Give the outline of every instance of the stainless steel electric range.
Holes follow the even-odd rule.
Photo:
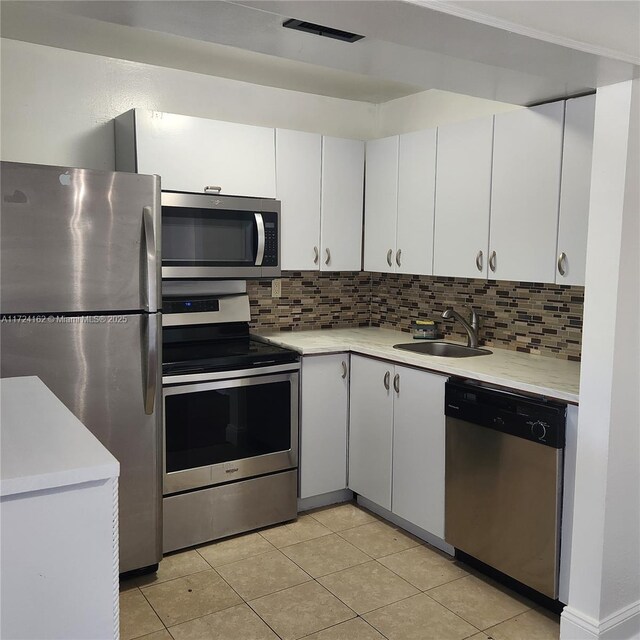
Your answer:
[[[241,283],[223,283],[217,293],[192,293],[175,287],[168,296],[163,288],[163,400],[164,404],[163,549],[167,552],[295,518],[297,513],[298,422],[299,356],[295,352],[253,340],[249,334],[249,301]]]

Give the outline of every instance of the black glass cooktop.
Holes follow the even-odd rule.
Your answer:
[[[163,375],[218,371],[265,366],[295,362],[299,361],[299,355],[294,351],[265,343],[252,338],[247,334],[249,329],[224,333],[220,327],[198,326],[194,327],[167,327],[163,329]]]

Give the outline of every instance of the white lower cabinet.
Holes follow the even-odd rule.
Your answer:
[[[351,379],[349,445],[349,489],[440,538],[444,538],[444,439],[445,435],[444,392],[446,377],[356,355],[351,357]]]
[[[444,413],[446,377],[405,367],[395,366],[395,373],[398,377],[396,385],[398,390],[394,399],[394,413],[392,475],[392,513],[443,539],[444,534],[445,472],[445,417]]]
[[[300,424],[300,499],[345,489],[347,469],[347,438],[349,375],[349,353],[315,356],[305,356],[302,360]]]
[[[351,355],[350,421],[349,426],[349,475],[348,488],[386,509],[391,510],[392,441],[393,437],[393,399],[392,384],[394,365],[383,361]]]

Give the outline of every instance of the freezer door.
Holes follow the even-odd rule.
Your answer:
[[[132,315],[95,318],[84,316],[58,318],[52,322],[38,323],[28,320],[3,318],[0,328],[0,372],[2,377],[37,375],[120,462],[119,516],[120,520],[120,573],[158,563],[161,557],[161,449],[160,445],[161,377],[158,357],[160,346],[160,314],[133,314]]]
[[[160,184],[157,176],[2,162],[0,168],[1,201],[0,252],[1,313],[86,312],[136,310],[156,311],[159,289],[159,238]]]

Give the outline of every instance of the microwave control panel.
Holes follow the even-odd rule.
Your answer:
[[[263,215],[265,231],[265,244],[264,255],[262,263],[263,266],[278,266],[278,231],[277,214],[274,212],[267,212],[262,214]]]

